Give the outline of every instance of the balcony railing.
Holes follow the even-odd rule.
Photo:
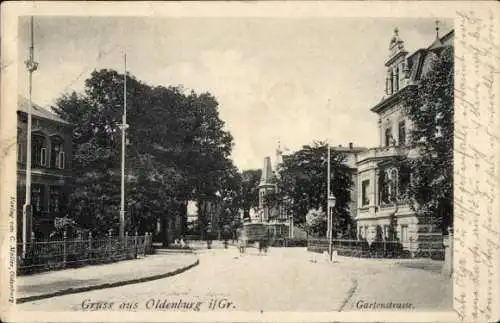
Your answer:
[[[358,156],[357,160],[358,162],[366,159],[375,158],[380,158],[404,155],[408,153],[408,148],[404,146],[387,146],[385,147],[378,147],[369,149],[365,151],[359,153]]]

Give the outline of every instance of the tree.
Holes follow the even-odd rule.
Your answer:
[[[199,95],[193,92],[186,95],[184,89],[179,87],[153,87],[136,80],[132,75],[127,75],[127,115],[129,126],[127,133],[128,144],[126,151],[126,190],[127,230],[151,231],[158,219],[165,223],[177,217],[186,218],[187,200],[215,200],[217,191],[227,195],[238,186],[233,182],[235,171],[230,156],[232,148],[232,135],[223,130],[224,122],[219,118],[217,100],[207,92]],[[53,110],[64,119],[76,125],[73,134],[74,144],[73,167],[75,174],[75,188],[71,198],[73,217],[84,227],[103,232],[118,226],[120,193],[121,132],[120,127],[123,108],[123,74],[106,69],[93,72],[86,81],[84,93],[61,96]]]
[[[430,71],[422,77],[421,81],[404,96],[403,101],[407,115],[411,121],[412,127],[410,139],[410,148],[417,153],[414,157],[403,160],[401,166],[411,173],[412,179],[408,184],[407,192],[413,208],[426,218],[429,222],[439,226],[444,230],[453,223],[453,143],[454,129],[453,125],[454,111],[453,107],[454,95],[454,63],[453,48],[445,48],[435,54],[435,59],[432,64]]]
[[[241,184],[239,193],[237,197],[238,203],[243,210],[243,218],[250,220],[250,210],[258,208],[259,202],[259,185],[261,177],[262,171],[259,169],[252,169],[250,170],[244,170],[241,174]]]
[[[327,219],[326,212],[321,209],[311,209],[306,215],[306,220],[307,232],[313,236],[318,237],[322,237],[326,235],[327,225]]]
[[[300,226],[306,223],[306,214],[312,209],[327,210],[327,145],[322,142],[315,142],[312,146],[306,145],[291,155],[283,156],[283,161],[279,168],[278,192],[275,198],[280,200],[280,202],[287,201],[284,205],[287,209],[287,214],[293,214],[294,222]],[[336,198],[336,203],[334,210],[333,224],[335,229],[345,232],[352,226],[352,221],[349,210],[350,194],[352,187],[351,170],[343,163],[345,158],[343,154],[336,151],[332,150],[331,155],[331,192]]]

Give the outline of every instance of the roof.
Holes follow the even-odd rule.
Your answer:
[[[261,179],[260,181],[260,185],[263,185],[270,184],[273,174],[271,165],[271,161],[270,157],[265,157],[263,166]]]
[[[56,114],[32,102],[32,109],[31,111],[33,116],[53,121],[64,124],[70,125],[71,124],[60,117]],[[20,112],[28,113],[29,101],[23,95],[18,95],[18,105],[17,111],[22,111]]]
[[[453,46],[453,42],[454,30],[452,30],[440,38],[436,38],[428,47],[418,49],[407,57],[408,71],[409,82],[407,86],[402,87],[399,91],[388,96],[384,96],[381,101],[371,108],[371,111],[378,113],[396,101],[406,89],[418,83],[431,67],[432,61],[438,57],[444,48]]]

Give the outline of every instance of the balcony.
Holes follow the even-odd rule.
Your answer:
[[[356,219],[371,218],[377,218],[386,217],[395,211],[395,204],[382,204],[380,205],[366,205],[358,208]],[[412,211],[409,202],[403,201],[398,202],[398,210],[396,214],[397,215],[409,214],[413,212]]]
[[[378,159],[390,157],[403,156],[408,153],[408,148],[403,146],[387,146],[385,147],[378,147],[369,149],[365,151],[359,153],[357,157],[357,163],[367,160],[372,159]]]

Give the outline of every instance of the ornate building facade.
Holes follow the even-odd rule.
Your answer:
[[[409,173],[400,173],[395,162],[400,158],[407,156],[410,152],[408,146],[411,127],[410,122],[403,112],[402,99],[403,94],[418,83],[421,78],[430,70],[432,63],[446,46],[453,46],[453,30],[442,37],[439,36],[439,29],[436,27],[436,38],[430,46],[419,49],[410,55],[406,49],[397,29],[395,31],[389,45],[389,56],[385,63],[385,67],[387,71],[385,92],[381,101],[370,110],[378,115],[379,141],[379,146],[359,153],[356,160],[357,174],[357,198],[358,210],[356,218],[358,235],[369,240],[374,240],[378,230],[382,231],[383,238],[388,238],[392,217],[396,219],[397,238],[401,241],[405,249],[412,250],[419,248],[419,241],[428,240],[432,237],[441,238],[440,228],[434,228],[428,220],[419,217],[410,207],[409,203],[403,200],[394,201],[390,196],[398,196],[405,188],[411,179]]]
[[[72,130],[72,125],[48,110],[34,104],[32,104],[32,133],[31,202],[33,210],[32,219],[28,219],[28,232],[33,232],[37,236],[45,236],[52,232],[55,218],[65,216],[67,201],[71,188]],[[24,97],[18,96],[17,122],[18,126],[17,131],[17,195],[18,235],[22,233],[23,206],[25,202],[26,182],[27,124],[27,115],[29,103]],[[18,236],[19,242],[22,236]]]

